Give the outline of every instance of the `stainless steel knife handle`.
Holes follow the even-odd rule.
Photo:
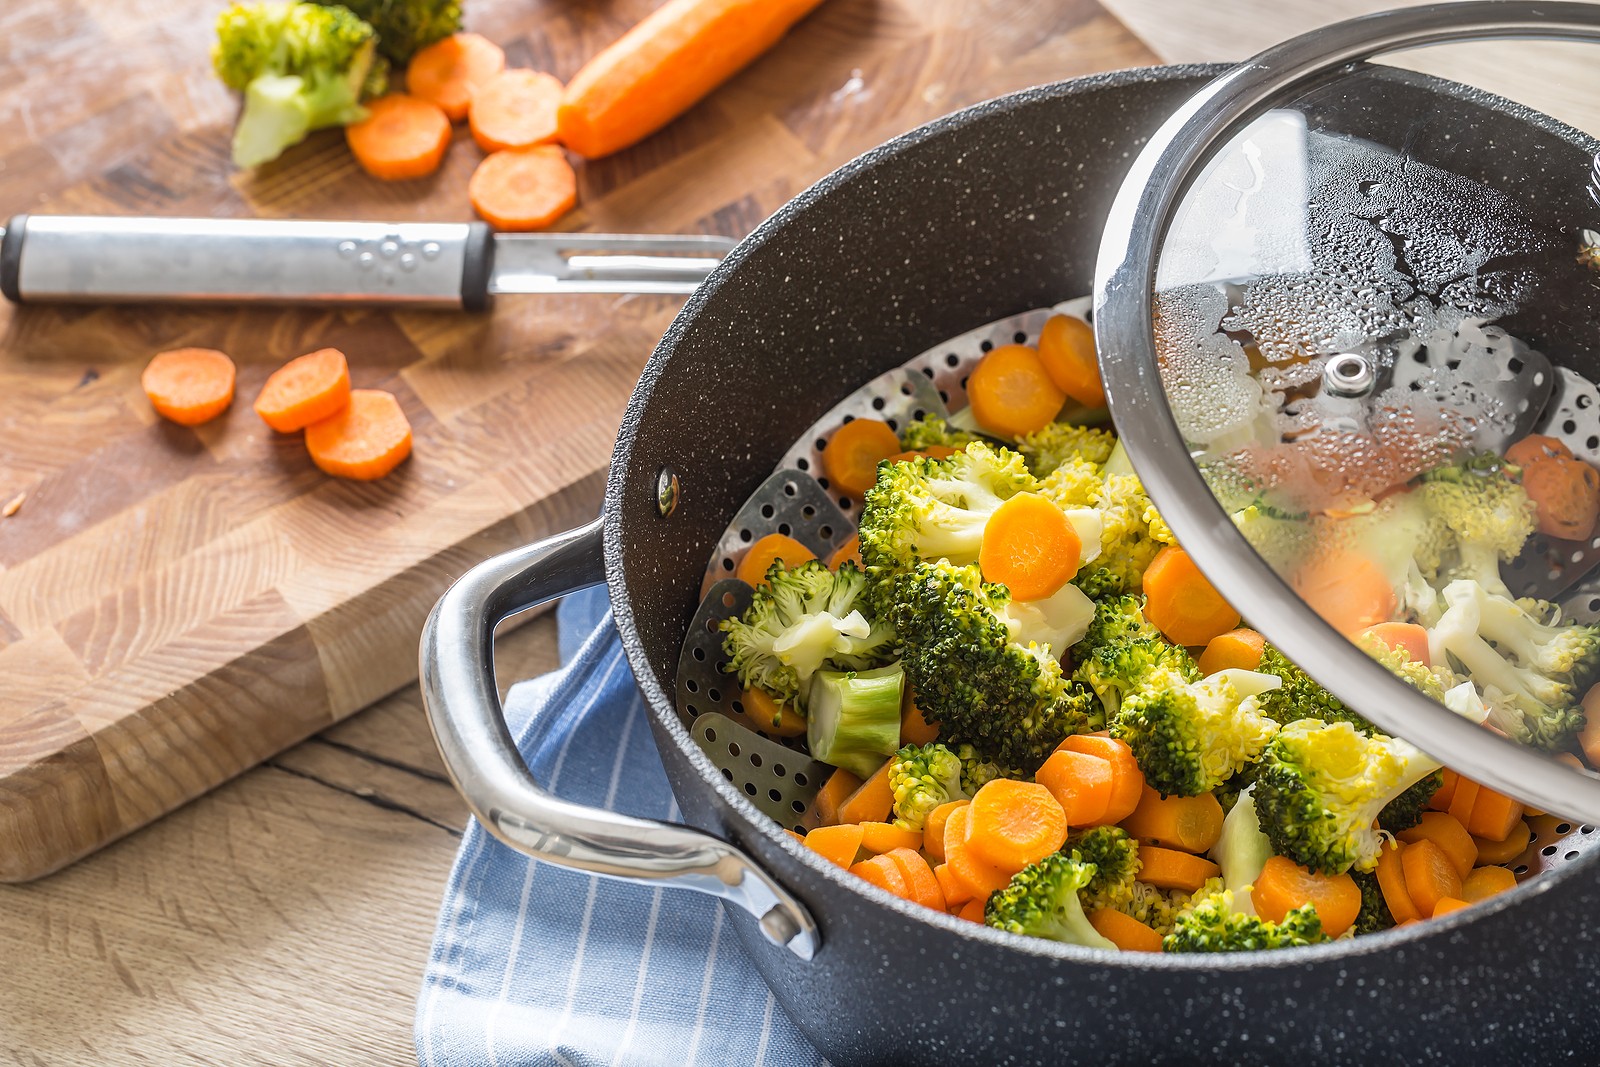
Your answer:
[[[690,294],[736,243],[730,238],[708,235],[627,235],[575,233],[492,233],[484,223],[387,223],[337,221],[18,215],[9,220],[0,241],[0,293],[14,302],[210,302],[300,304],[372,304],[484,309],[494,294],[643,293]]]
[[[0,248],[0,292],[14,302],[208,301],[288,303],[382,303],[479,309],[487,305],[492,252],[490,229],[484,223],[390,223],[289,220],[18,215],[8,221]]]

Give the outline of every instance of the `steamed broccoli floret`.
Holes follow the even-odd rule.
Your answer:
[[[340,0],[340,4],[349,9],[372,26],[378,35],[378,47],[383,56],[397,65],[407,64],[414,53],[423,47],[459,31],[461,24],[461,9],[459,0]],[[316,1],[331,4],[331,0]]]
[[[1267,861],[1273,855],[1269,839],[1261,829],[1251,787],[1246,787],[1225,817],[1221,835],[1210,854],[1220,869],[1224,888],[1232,892],[1237,910],[1248,915],[1255,915],[1251,892]]]
[[[1111,735],[1128,743],[1149,785],[1165,795],[1194,796],[1214,788],[1255,760],[1276,732],[1279,724],[1259,710],[1259,695],[1280,683],[1275,676],[1231,668],[1197,681],[1189,681],[1181,673],[1163,670],[1147,674],[1139,689],[1125,696],[1110,723]]]
[[[1355,869],[1371,870],[1377,862],[1383,836],[1373,825],[1385,807],[1440,767],[1439,763],[1407,742],[1377,734],[1365,736],[1349,723],[1302,720],[1284,725],[1265,749],[1252,791],[1262,828],[1275,852],[1311,869],[1331,874]]]
[[[1099,567],[1083,567],[1073,581],[1089,598],[1096,600],[1123,595],[1126,591],[1126,587],[1120,576],[1113,572]]]
[[[1455,539],[1455,557],[1443,567],[1447,578],[1475,580],[1492,592],[1509,596],[1500,574],[1499,564],[1515,559],[1536,527],[1536,510],[1529,496],[1513,476],[1516,468],[1506,468],[1497,456],[1486,454],[1425,473],[1415,494],[1431,516],[1435,516]]]
[[[1352,871],[1351,875],[1361,893],[1361,907],[1352,929],[1353,935],[1369,934],[1391,928],[1396,924],[1384,898],[1376,874],[1372,872]]]
[[[868,779],[898,749],[904,676],[898,663],[884,667],[865,671],[818,671],[810,691],[807,724],[807,745],[814,758]]]
[[[1104,488],[1100,464],[1086,459],[1068,457],[1042,477],[1039,492],[1044,496],[1064,509],[1073,508],[1093,508],[1097,506]]]
[[[997,778],[1007,778],[1021,780],[1030,779],[1031,775],[1017,768],[1002,767],[997,763],[984,757],[970,744],[959,744],[954,751],[961,763],[961,788],[968,797],[975,795],[979,788]]]
[[[867,578],[853,563],[845,562],[836,573],[814,559],[792,569],[776,560],[742,616],[723,620],[724,649],[730,660],[724,670],[737,674],[742,687],[763,689],[777,701],[804,712],[813,675],[824,667],[861,670],[882,666],[893,658],[894,633],[887,623],[876,620],[864,596]]]
[[[1563,626],[1539,620],[1510,599],[1489,592],[1476,582],[1461,580],[1446,585],[1442,595],[1447,608],[1429,634],[1434,659],[1442,664],[1448,655],[1478,687],[1488,708],[1488,722],[1516,741],[1555,751],[1569,744],[1586,721],[1580,698],[1600,650],[1600,630],[1587,626]]]
[[[1016,448],[1026,459],[1030,470],[1038,477],[1043,478],[1070,460],[1081,461],[1092,465],[1096,471],[1109,457],[1116,443],[1115,435],[1104,429],[1074,425],[1062,422],[1053,422],[1040,429],[1017,439]]]
[[[960,449],[981,438],[973,433],[951,427],[945,420],[934,415],[926,415],[906,424],[899,434],[900,446],[907,451],[917,451],[933,446],[942,446]]]
[[[1102,550],[1098,565],[1117,574],[1129,589],[1142,589],[1142,577],[1155,555],[1172,540],[1171,532],[1157,513],[1137,475],[1130,473],[1106,475],[1095,506],[1102,516]]]
[[[1231,513],[1231,517],[1236,527],[1256,552],[1280,574],[1291,574],[1305,561],[1316,543],[1315,529],[1306,514],[1290,512],[1259,499]]]
[[[1372,635],[1366,635],[1358,641],[1360,647],[1397,677],[1430,698],[1442,702],[1448,684],[1454,681],[1447,671],[1413,660],[1406,648],[1392,647]]]
[[[908,830],[921,831],[929,813],[942,804],[970,797],[963,783],[963,761],[945,745],[933,743],[926,745],[905,745],[895,754],[890,765],[889,778],[896,824]]]
[[[237,4],[220,14],[216,24],[218,39],[212,54],[214,70],[226,85],[245,94],[244,107],[233,137],[233,162],[239,167],[252,167],[276,158],[284,149],[300,141],[313,129],[356,122],[367,114],[360,104],[362,97],[382,90],[385,79],[382,65],[375,63],[377,42],[373,27],[344,7],[290,2],[282,3]]]
[[[1381,829],[1391,833],[1398,833],[1418,825],[1429,801],[1443,784],[1443,769],[1433,772],[1410,787],[1389,802],[1378,815],[1378,824]]]
[[[1369,720],[1347,707],[1285,656],[1269,642],[1265,647],[1257,671],[1278,677],[1282,683],[1279,687],[1265,692],[1259,697],[1260,711],[1282,724],[1302,719],[1316,719],[1326,722],[1346,721],[1363,733],[1373,733],[1377,729]]]
[[[1108,718],[1116,713],[1127,695],[1142,687],[1145,678],[1155,672],[1181,675],[1186,681],[1197,681],[1201,674],[1186,649],[1172,644],[1143,615],[1143,597],[1132,594],[1102,597],[1095,605],[1095,614],[1083,638],[1073,650],[1077,665],[1073,677],[1091,688],[1100,700]]]
[[[1457,543],[1446,523],[1424,505],[1419,491],[1396,492],[1360,511],[1314,520],[1314,552],[1328,555],[1349,552],[1371,561],[1386,577],[1403,609],[1426,622],[1436,615],[1434,582],[1446,560],[1454,558]]]
[[[1224,891],[1214,895],[1178,917],[1172,932],[1163,939],[1163,951],[1168,952],[1224,952],[1274,949],[1318,944],[1328,940],[1313,905],[1307,904],[1288,912],[1281,922],[1276,923],[1236,911],[1232,892]]]
[[[1064,850],[1081,862],[1094,865],[1096,873],[1080,894],[1081,902],[1091,911],[1103,908],[1126,909],[1133,901],[1135,879],[1141,866],[1137,842],[1119,827],[1105,826],[1091,829],[1069,840]]]
[[[977,441],[945,460],[922,458],[890,465],[880,471],[877,481],[865,495],[859,530],[862,559],[874,581],[887,579],[921,561],[947,560],[959,566],[977,562],[986,521],[1004,501],[1022,491],[1035,491],[1039,487],[1019,454]]]
[[[1075,595],[1087,609],[1072,631],[1033,604],[1034,613],[1018,613],[1003,586],[983,582],[977,566],[959,567],[943,562],[919,564],[893,580],[889,615],[904,646],[903,661],[926,720],[937,725],[946,744],[970,744],[983,757],[1008,767],[1036,768],[1065,736],[1097,728],[1102,718],[1093,692],[1064,678],[1052,648],[1066,649],[1065,636],[1080,634],[1092,613],[1092,603],[1070,584],[1050,600]]]
[[[985,905],[985,923],[992,927],[1018,934],[1098,948],[1115,949],[1115,945],[1096,931],[1085,913],[1080,894],[1093,883],[1098,872],[1094,864],[1085,862],[1070,853],[1055,852],[1024,868],[1012,877],[1007,887],[991,895]]]

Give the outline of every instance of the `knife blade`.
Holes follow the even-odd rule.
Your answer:
[[[298,304],[369,304],[480,310],[499,294],[640,293],[689,294],[737,243],[723,236],[560,233],[494,233],[483,223],[393,223],[345,221],[17,215],[0,232],[0,293],[14,302],[205,302]]]

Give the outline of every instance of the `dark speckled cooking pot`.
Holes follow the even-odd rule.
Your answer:
[[[1100,225],[1142,139],[1220,67],[1173,67],[1112,73],[1029,90],[953,114],[869,152],[796,198],[745,240],[685,306],[644,370],[620,432],[600,523],[488,562],[466,575],[437,608],[424,643],[424,687],[447,762],[480,819],[512,847],[584,869],[709,891],[730,899],[730,921],[789,1014],[834,1063],[1192,1062],[1597,1062],[1595,934],[1586,917],[1600,912],[1594,862],[1578,862],[1461,914],[1401,931],[1304,950],[1216,957],[1108,954],[1003,934],[893,899],[801,847],[724,780],[682,726],[671,697],[676,662],[711,548],[743,501],[798,436],[839,398],[817,384],[836,383],[840,394],[934,343],[990,321],[1089,291]],[[494,705],[488,634],[495,619],[575,587],[608,580],[618,628],[650,710],[653,730],[690,831],[571,809],[542,793],[520,765]],[[676,506],[663,518],[657,479],[670,466],[680,477]],[[1480,121],[1505,125],[1502,142],[1526,136],[1521,121],[1480,105]]]

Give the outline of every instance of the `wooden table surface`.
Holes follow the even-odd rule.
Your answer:
[[[411,1061],[412,1010],[440,896],[467,815],[438,762],[412,686],[92,857],[38,883],[0,887],[0,1060],[14,1064],[397,1063]],[[963,104],[1029,84],[1152,59],[1122,25],[1134,27],[1157,56],[1178,60],[1238,58],[1273,39],[1376,6],[1368,0],[1115,0],[968,0],[828,0],[824,30],[811,31],[815,55],[783,54],[730,97],[740,107],[759,107],[762,87],[794,76],[827,80],[854,105],[849,115],[816,125],[790,114],[766,127],[819,174],[884,138]],[[183,128],[226,127],[233,104],[191,59],[210,32],[171,14],[196,5],[178,0],[5,0],[0,3],[0,68],[78,76],[80,61],[60,41],[85,32],[126,45],[114,86],[126,101],[89,124],[64,109],[46,79],[33,77],[27,94],[9,93],[0,78],[0,128],[18,152],[47,153],[63,185],[103,174],[116,181],[116,161],[139,147],[130,136],[152,107]],[[500,639],[501,679],[525,678],[555,665],[554,619],[544,616]],[[771,146],[721,146],[715,165],[737,168],[754,189],[764,183],[759,154]],[[663,208],[676,226],[696,217],[692,166]],[[492,0],[465,0],[469,24],[494,36],[493,11]],[[596,2],[592,26],[650,2]],[[754,199],[723,224],[744,233],[763,213]],[[689,125],[714,144],[720,118],[714,111]],[[0,148],[0,195],[8,190],[7,148]],[[598,500],[598,478],[580,488]],[[651,205],[627,202],[644,220]]]

